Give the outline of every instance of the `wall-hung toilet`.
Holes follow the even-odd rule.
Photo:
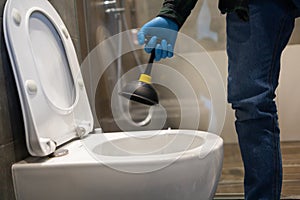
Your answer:
[[[47,0],[8,0],[5,8],[3,21],[6,41],[20,97],[26,133],[27,148],[32,156],[20,162],[13,165],[12,170],[15,193],[17,199],[27,200],[48,199],[56,199],[73,200],[80,199],[119,200],[128,199],[132,200],[153,199],[187,200],[212,199],[215,192],[221,171],[223,155],[223,141],[219,136],[206,132],[187,130],[162,130],[131,132],[103,133],[99,130],[93,130],[93,119],[84,84],[75,52],[69,33],[59,16]]]

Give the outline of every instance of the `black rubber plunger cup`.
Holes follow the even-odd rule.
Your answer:
[[[153,63],[155,56],[155,50],[153,49],[151,53],[150,60],[149,58],[148,64],[144,73],[140,75],[140,77],[138,81],[134,81],[126,85],[119,94],[120,95],[130,100],[147,105],[151,105],[149,106],[155,105],[159,103],[158,96],[156,91],[152,85],[151,80],[151,72]]]

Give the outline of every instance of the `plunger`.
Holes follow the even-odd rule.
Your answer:
[[[147,105],[151,105],[149,106],[155,105],[159,103],[158,96],[156,91],[152,85],[151,80],[151,72],[153,63],[155,56],[155,49],[153,49],[150,56],[145,72],[141,74],[138,81],[134,81],[126,85],[119,94],[120,95],[130,100]]]

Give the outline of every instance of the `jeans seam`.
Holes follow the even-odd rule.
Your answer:
[[[289,16],[288,13],[282,20],[275,44],[273,52],[272,59],[271,67],[269,73],[269,83],[271,91],[272,93],[275,89],[273,82],[273,73],[276,63],[276,59],[278,51],[279,48],[282,35],[285,25]],[[279,174],[278,163],[277,159],[278,149],[276,143],[276,137],[275,132],[276,126],[273,117],[273,127],[272,125],[273,131],[273,150],[275,150],[273,155],[274,163],[273,162],[274,166],[275,174],[273,181],[273,187],[272,185],[273,191],[273,199],[276,200],[277,194],[279,190],[278,185],[279,180],[278,179]]]
[[[287,20],[289,16],[288,13],[282,20],[280,27],[279,34],[278,32],[277,38],[275,43],[273,52],[272,59],[271,67],[269,73],[269,83],[271,87],[270,89],[273,91],[275,89],[272,80],[273,82],[273,74],[272,72],[274,71],[276,60],[276,58],[280,43],[282,34]]]
[[[278,192],[279,188],[278,190],[278,181],[279,181],[278,179],[279,173],[277,157],[278,151],[276,141],[276,136],[277,135],[273,134],[273,149],[275,150],[274,153],[273,158],[274,156],[274,165],[275,173],[273,186],[274,192],[274,200],[276,200],[276,199]],[[273,133],[275,133],[275,125],[274,120],[275,120],[273,117]]]

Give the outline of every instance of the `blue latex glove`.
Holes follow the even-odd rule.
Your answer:
[[[177,35],[179,28],[177,24],[177,23],[170,19],[163,17],[157,17],[148,22],[142,27],[138,33],[138,41],[140,45],[146,44],[145,46],[145,50],[147,53],[151,53],[152,49],[156,48],[155,49],[155,60],[158,61],[163,58],[172,57],[173,55],[173,51],[177,36]]]

